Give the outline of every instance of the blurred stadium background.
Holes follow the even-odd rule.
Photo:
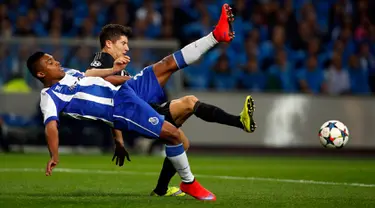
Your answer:
[[[43,175],[48,156],[39,104],[41,85],[29,75],[25,62],[28,56],[36,50],[43,50],[51,54],[65,66],[84,71],[91,61],[94,53],[99,50],[98,32],[106,23],[117,23],[133,27],[134,33],[130,41],[131,64],[126,68],[134,75],[144,67],[211,31],[218,17],[223,0],[0,0],[0,207],[140,207],[220,207],[224,208],[243,207],[374,207],[375,191],[375,164],[372,159],[375,155],[375,98],[375,0],[225,0],[233,6],[236,17],[234,28],[237,36],[231,44],[216,46],[197,63],[175,74],[166,88],[170,99],[192,94],[204,101],[217,105],[234,114],[240,112],[246,95],[252,94],[256,101],[255,117],[258,125],[257,132],[250,134],[229,127],[205,123],[193,116],[182,128],[192,143],[188,154],[193,172],[200,182],[216,194],[218,201],[214,203],[202,203],[187,197],[148,197],[155,184],[162,164],[163,157],[150,155],[161,155],[163,146],[153,141],[126,134],[125,137],[132,161],[120,168],[111,162],[113,145],[108,128],[97,123],[60,117],[60,163],[50,178]],[[342,149],[325,149],[319,144],[318,131],[323,122],[336,118],[346,124],[350,131],[350,142]],[[176,175],[170,185],[180,184]]]
[[[204,101],[215,104],[232,113],[239,113],[246,94],[253,94],[257,107],[255,115],[259,129],[253,134],[248,134],[229,127],[205,123],[193,117],[183,127],[191,141],[191,151],[207,152],[216,150],[222,153],[263,153],[276,152],[288,154],[315,153],[337,154],[337,151],[327,151],[320,147],[317,132],[321,124],[330,119],[340,120],[348,126],[351,136],[348,146],[339,152],[374,155],[375,143],[375,107],[375,101],[372,95],[375,91],[375,12],[375,2],[368,0],[226,0],[232,5],[236,18],[234,25],[236,37],[231,44],[219,46],[205,55],[201,61],[174,75],[166,89],[171,99],[192,93]],[[42,86],[28,74],[25,62],[28,56],[36,50],[43,50],[51,54],[65,66],[84,71],[92,59],[93,53],[99,50],[98,35],[102,26],[108,23],[115,23],[131,26],[134,32],[130,42],[132,63],[126,68],[134,75],[145,66],[156,61],[186,44],[210,32],[218,18],[223,0],[85,0],[81,1],[65,0],[0,0],[0,89],[0,140],[4,151],[46,151],[43,126],[39,109],[39,93]],[[84,121],[76,121],[66,118],[60,127],[62,151],[77,153],[94,152],[112,152],[112,143],[107,128],[96,123]],[[127,134],[128,147],[134,152],[150,153],[151,143]]]

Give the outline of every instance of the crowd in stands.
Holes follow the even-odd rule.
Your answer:
[[[240,89],[250,91],[295,93],[300,92],[316,94],[322,93],[335,95],[344,94],[365,95],[375,91],[375,11],[375,1],[369,0],[195,0],[86,0],[79,1],[66,0],[0,0],[0,38],[4,39],[17,36],[22,37],[31,36],[57,38],[63,37],[72,38],[97,38],[102,26],[108,23],[116,23],[133,27],[132,39],[156,39],[168,40],[177,39],[181,46],[209,33],[213,28],[220,14],[222,3],[227,2],[231,5],[236,16],[234,24],[235,38],[231,44],[223,44],[210,51],[204,58],[184,71],[184,84],[187,88],[199,90],[231,90]],[[33,49],[18,46],[16,52],[5,44],[0,44],[0,84],[6,84],[14,76],[18,77],[21,73],[28,83],[31,78],[26,76],[25,60]],[[89,64],[92,54],[97,48],[79,47],[73,51],[62,48],[50,49],[65,66],[82,70]],[[138,71],[146,64],[154,61],[152,56],[142,52],[138,61],[133,62],[134,71]]]

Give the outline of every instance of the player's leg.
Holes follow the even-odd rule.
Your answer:
[[[153,190],[150,195],[153,196],[184,196],[184,194],[180,189],[179,187],[175,187],[173,186],[169,187],[170,180],[172,179],[176,172],[176,170],[170,160],[169,160],[167,156],[164,160],[162,168],[159,176],[158,179],[156,187]],[[175,126],[178,127],[175,123],[170,112],[170,105],[171,101],[160,104],[162,105],[156,104],[150,104],[158,113],[165,116],[165,120],[169,122]],[[180,128],[179,129],[185,151],[189,148],[189,142],[187,138]]]
[[[213,32],[206,36],[186,46],[182,49],[167,57],[151,66],[147,67],[131,79],[126,82],[135,92],[139,97],[148,103],[160,103],[165,97],[164,92],[162,88],[166,83],[171,75],[173,73],[179,69],[183,68],[196,61],[205,53],[219,42],[229,42],[234,38],[234,34],[231,28],[231,24],[234,19],[231,9],[228,4],[224,4],[222,8],[222,12],[218,23]]]
[[[162,105],[152,105],[155,110],[160,114],[165,115],[165,119],[179,128],[190,116],[194,114],[198,117],[208,122],[214,122],[236,127],[243,129],[248,132],[253,132],[256,127],[253,115],[255,108],[254,101],[250,95],[246,98],[243,110],[239,116],[232,115],[227,113],[223,110],[215,106],[201,102],[194,96],[186,96],[179,99],[173,100],[170,102],[163,103]],[[176,187],[168,187],[170,181],[176,172],[171,162],[168,158],[165,157],[156,188],[151,193],[152,196],[179,196],[180,192]],[[185,152],[189,146],[189,140],[180,129],[181,138],[182,136]]]
[[[158,180],[157,184],[155,188],[151,193],[150,195],[153,196],[182,196],[186,195],[180,190],[180,188],[172,186],[170,188],[169,185],[170,181],[176,173],[176,169],[174,167],[172,163],[168,158],[169,157],[165,157],[161,171]],[[179,129],[179,131],[181,138],[185,151],[187,151],[190,145],[189,140],[181,129]]]
[[[215,106],[208,104],[199,101],[197,97],[191,95],[167,102],[160,105],[152,105],[157,112],[165,116],[165,119],[179,128],[190,116],[194,114],[198,117],[208,122],[214,122],[236,127],[240,128],[248,132],[253,132],[256,127],[253,115],[255,108],[254,101],[250,95],[246,98],[243,110],[239,116],[232,115],[227,113],[223,110]],[[165,158],[159,177],[157,185],[155,189],[151,193],[152,196],[179,196],[180,190],[175,187],[168,187],[171,178],[175,175],[176,171],[168,158]],[[185,134],[180,130],[181,138],[182,136],[185,152],[189,146],[189,141]]]
[[[114,109],[113,113],[114,121],[114,128],[119,129],[137,132],[148,137],[160,138],[166,144],[166,155],[179,175],[182,181],[180,187],[182,191],[200,200],[215,200],[216,198],[213,194],[201,186],[195,179],[190,169],[190,166],[183,145],[183,141],[179,130],[169,122],[164,120],[164,116],[157,113],[151,106],[135,95],[134,91],[130,90],[126,84],[117,93],[114,99]]]
[[[182,181],[180,185],[180,189],[184,192],[194,197],[199,200],[216,200],[216,196],[212,193],[200,185],[192,174],[187,156],[182,143],[182,139],[180,133],[176,127],[169,123],[166,120],[163,124],[160,136],[166,143],[166,155],[169,160],[173,165],[180,177]]]
[[[244,107],[240,115],[233,115],[226,112],[219,107],[202,102],[196,97],[192,95],[188,95],[176,100],[172,100],[169,106],[170,115],[177,126],[180,126],[193,114],[199,118],[207,122],[213,122],[235,127],[241,128],[247,132],[254,132],[256,125],[253,115],[255,108],[254,101],[250,95],[246,97]]]
[[[232,29],[231,23],[234,21],[234,17],[232,13],[231,9],[227,3],[222,6],[221,16],[215,28],[211,33],[204,37],[186,46],[173,54],[166,57],[159,62],[153,65],[153,69],[156,77],[161,86],[164,86],[167,82],[171,75],[179,69],[181,69],[191,64],[200,59],[200,57],[213,47],[220,42],[230,42],[234,37],[234,33]]]

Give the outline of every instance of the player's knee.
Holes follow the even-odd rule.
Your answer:
[[[184,96],[183,99],[182,98],[184,104],[187,111],[192,112],[193,112],[194,108],[195,105],[198,100],[198,98],[196,96],[192,95],[187,95],[189,96]]]
[[[176,129],[170,132],[170,141],[173,145],[177,145],[182,143],[182,142],[181,138],[180,133],[177,128]]]
[[[180,133],[178,129],[170,124],[164,124],[163,127],[162,131],[160,135],[160,139],[164,140],[164,143],[172,145],[177,145],[182,143],[182,141]]]

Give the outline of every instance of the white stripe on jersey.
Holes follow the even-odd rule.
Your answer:
[[[87,86],[96,85],[104,87],[109,87],[112,89],[110,90],[115,90],[117,91],[121,86],[116,87],[110,83],[103,79],[99,77],[86,77],[80,81],[79,85],[82,86]]]
[[[52,91],[52,93],[53,93],[60,99],[65,102],[70,102],[72,99],[74,95],[75,94],[71,95],[66,95],[61,93],[55,92],[57,91]]]
[[[74,97],[74,99],[78,99],[90,101],[94,101],[97,103],[103,104],[105,105],[114,106],[113,104],[113,100],[108,98],[105,98],[81,92],[78,92],[72,95],[66,95],[53,91],[52,91],[55,95],[63,101],[66,102],[70,102]]]
[[[84,116],[76,113],[62,113],[64,114],[72,117],[79,120],[89,119],[90,120],[98,120],[98,119],[103,121],[109,125],[113,127],[113,122],[107,120],[103,118],[96,117],[85,115]]]
[[[109,124],[113,125],[113,117],[112,113],[114,104],[113,102],[113,98],[117,92],[118,88],[114,86],[110,83],[99,77],[85,77],[80,71],[69,69],[63,69],[67,73],[62,80],[49,88],[41,90],[41,109],[44,115],[44,123],[48,122],[51,120],[58,120],[58,114],[61,113],[69,115],[75,118],[82,118],[96,120],[102,120]]]
[[[83,100],[92,101],[94,100],[97,104],[98,103],[105,105],[114,106],[113,101],[113,99],[100,97],[81,92],[78,92],[74,95],[74,99],[79,99]]]

